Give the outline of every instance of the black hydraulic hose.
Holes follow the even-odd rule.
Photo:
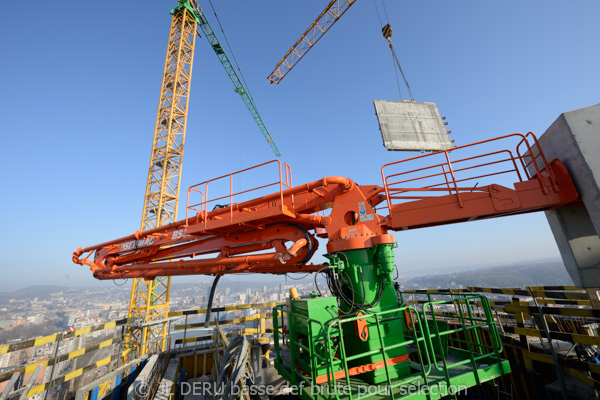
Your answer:
[[[249,344],[247,338],[243,335],[239,335],[234,338],[223,352],[223,357],[218,368],[215,388],[214,399],[221,400],[230,400],[239,397],[239,394],[232,393],[233,387],[239,382],[246,367],[249,354]],[[227,381],[225,387],[221,386]],[[226,377],[229,371],[229,378]],[[252,371],[249,371],[252,376]]]
[[[294,227],[300,230],[304,235],[307,242],[308,251],[306,255],[303,260],[298,263],[297,265],[302,265],[309,261],[313,254],[312,253],[313,248],[312,235],[301,226],[296,224],[290,223],[286,225]]]
[[[204,325],[205,328],[208,328],[209,326],[211,311],[216,290],[217,284],[221,276],[222,275],[217,275],[214,280],[211,289],[209,297],[208,302],[205,320]]]

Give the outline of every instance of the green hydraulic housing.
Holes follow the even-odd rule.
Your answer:
[[[477,295],[436,294],[437,298],[430,297],[418,308],[405,302],[406,294],[397,290],[393,282],[394,261],[393,244],[380,244],[366,249],[350,250],[326,255],[329,261],[327,274],[329,286],[335,297],[328,297],[314,293],[309,297],[292,299],[285,305],[275,307],[273,315],[274,327],[275,365],[282,376],[299,389],[297,393],[304,399],[339,399],[360,400],[368,398],[384,398],[439,399],[510,372],[509,363],[501,358],[502,347],[489,302],[485,296]]]
[[[403,346],[380,352],[380,347],[388,347],[394,344],[404,342],[407,325],[404,313],[396,312],[380,320],[378,325],[374,318],[367,316],[371,313],[379,313],[396,310],[400,304],[393,284],[394,258],[392,244],[381,244],[371,248],[346,251],[327,256],[331,267],[341,280],[340,311],[341,315],[355,315],[361,312],[365,317],[357,320],[354,324],[343,324],[344,340],[348,349],[357,354],[372,354],[349,361],[349,367],[354,367],[373,364],[388,359],[393,360],[388,370],[381,368],[362,374],[362,379],[371,384],[379,384],[387,381],[387,372],[393,380],[410,373],[410,368],[406,350]],[[366,323],[366,328],[361,329],[361,322]]]

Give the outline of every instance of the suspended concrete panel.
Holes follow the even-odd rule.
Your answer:
[[[432,151],[445,150],[454,147],[450,140],[440,113],[436,104],[428,102],[421,103],[406,101],[396,101],[374,100],[374,104],[385,148],[389,150],[404,151]]]

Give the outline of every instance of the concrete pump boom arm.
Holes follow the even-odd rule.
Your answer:
[[[297,186],[291,186],[291,170],[276,160],[194,185],[189,189],[186,219],[85,248],[78,248],[73,254],[73,262],[88,265],[97,279],[132,278],[197,274],[216,275],[246,272],[281,274],[291,272],[316,272],[324,266],[307,264],[318,248],[317,236],[328,239],[327,253],[368,248],[381,244],[395,243],[394,236],[388,232],[512,215],[569,206],[580,200],[565,166],[558,159],[548,163],[532,133],[526,135],[514,134],[387,164],[381,168],[383,185],[359,185],[344,177],[328,177]],[[273,163],[279,165],[279,181],[241,192],[247,195],[253,190],[279,184],[279,191],[237,203],[232,202],[241,193],[233,193],[232,184],[228,195],[207,199],[209,184],[221,180],[231,181],[240,174]],[[517,141],[516,149],[496,150],[499,141]],[[229,198],[230,204],[208,210],[208,206]],[[189,197],[198,193],[203,201],[192,205]],[[490,151],[472,152],[490,145],[494,148]],[[462,149],[469,152],[467,157],[457,158]]]

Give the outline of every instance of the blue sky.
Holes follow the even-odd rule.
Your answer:
[[[72,250],[127,234],[138,230],[170,21],[169,11],[176,2],[52,2],[33,0],[26,4],[4,1],[0,6],[0,40],[2,88],[0,99],[0,129],[4,167],[0,205],[4,212],[0,259],[3,275],[0,290],[7,291],[34,284],[94,285],[89,271],[70,262]],[[437,102],[458,145],[516,132],[543,132],[562,112],[599,103],[600,57],[598,50],[600,3],[595,0],[474,1],[385,1],[394,36],[394,44],[417,101]],[[373,99],[399,100],[389,48],[382,37],[373,1],[359,0],[279,85],[270,85],[266,78],[281,57],[321,11],[328,1],[213,1],[264,122],[293,171],[296,184],[332,175],[344,175],[362,184],[380,184],[380,165],[416,154],[386,152],[382,144],[372,103]],[[182,189],[203,180],[272,159],[272,154],[204,37],[197,40],[183,171]],[[456,268],[559,256],[543,213],[523,216],[398,233],[397,264],[403,273],[447,266]],[[207,1],[199,1],[216,30],[217,24]]]

